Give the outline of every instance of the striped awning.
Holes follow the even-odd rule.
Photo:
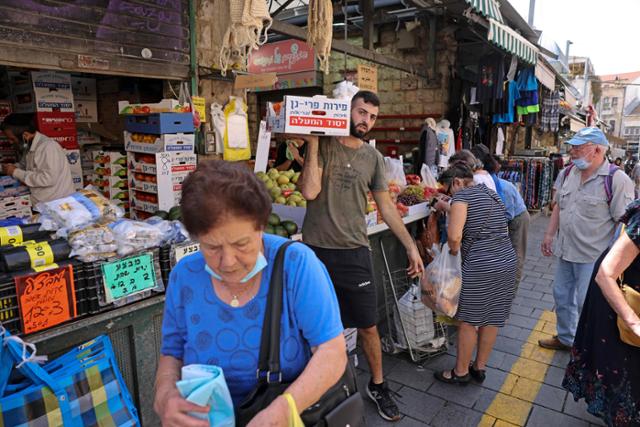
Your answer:
[[[474,10],[487,18],[493,19],[500,23],[504,23],[500,10],[500,4],[495,0],[465,0]]]
[[[488,19],[490,24],[488,35],[488,40],[496,45],[526,62],[533,65],[537,65],[537,59],[538,49],[531,43],[522,36],[506,25],[503,25],[492,19]]]

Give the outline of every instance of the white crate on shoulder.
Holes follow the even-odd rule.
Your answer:
[[[395,324],[398,340],[398,344],[402,347],[406,347],[407,343],[402,330],[403,325],[411,348],[427,346],[435,336],[435,330],[433,314],[432,310],[425,306],[422,302],[420,296],[420,288],[416,285],[412,285],[409,289],[400,299],[398,303],[399,319],[397,315],[395,319]]]

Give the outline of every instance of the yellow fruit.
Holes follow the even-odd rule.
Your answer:
[[[288,177],[283,175],[280,175],[277,179],[277,183],[280,185],[288,184],[290,181]]]

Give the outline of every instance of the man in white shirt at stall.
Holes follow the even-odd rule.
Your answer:
[[[9,114],[0,125],[0,129],[6,136],[19,150],[21,159],[18,165],[12,164],[2,164],[2,173],[15,178],[29,187],[31,194],[31,201],[33,206],[41,202],[45,202],[65,197],[75,192],[69,163],[64,150],[56,141],[37,131],[34,116],[30,114]]]

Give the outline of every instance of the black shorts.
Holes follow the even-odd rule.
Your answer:
[[[377,325],[377,298],[375,284],[373,280],[373,268],[370,248],[363,247],[352,249],[328,249],[311,246],[310,247],[327,268],[335,289],[340,308],[342,322],[345,328],[368,328]]]

